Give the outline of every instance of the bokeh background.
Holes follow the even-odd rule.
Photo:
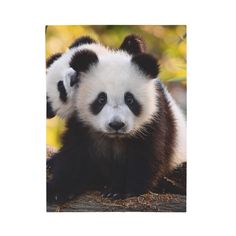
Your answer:
[[[133,33],[140,35],[144,40],[146,42],[147,52],[155,55],[158,59],[161,67],[160,78],[164,83],[183,111],[186,115],[186,88],[187,84],[186,65],[186,41],[187,37],[185,25],[158,26],[156,25],[112,25],[102,25],[96,26],[85,25],[81,26],[46,26],[46,58],[57,52],[62,52],[66,51],[68,46],[77,38],[84,35],[88,35],[106,45],[115,48],[119,47],[126,35]],[[47,137],[46,141],[48,145],[56,148],[60,148],[60,136],[64,129],[64,121],[57,117],[47,120]]]

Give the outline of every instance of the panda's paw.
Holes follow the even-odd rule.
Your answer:
[[[58,92],[59,90],[59,94],[60,100],[64,103],[65,103],[69,100],[67,99],[71,99],[74,93],[75,88],[75,84],[79,83],[78,82],[78,79],[77,72],[76,72],[71,68],[70,68],[63,72],[63,79],[59,81],[58,80],[57,87]]]
[[[55,193],[51,194],[47,194],[47,202],[50,203],[56,203],[61,204],[69,201],[74,199],[76,195],[74,194],[66,194],[58,193]]]
[[[123,188],[116,189],[118,188],[109,188],[105,187],[101,194],[102,194],[102,197],[116,200],[117,199],[124,199],[126,198],[126,194],[125,193],[122,189]]]
[[[127,193],[119,192],[115,192],[105,191],[107,192],[102,192],[102,197],[103,197],[115,200],[120,199],[122,200],[125,199],[138,196],[141,194],[135,193]]]
[[[46,161],[46,166],[47,170],[51,170],[55,164],[56,159],[54,158],[56,157],[51,156],[53,157],[49,157]]]
[[[68,95],[71,95],[73,93],[73,89],[74,85],[76,85],[78,82],[78,75],[76,71],[74,69],[70,68],[66,70],[64,74],[63,79],[64,86],[66,90]]]
[[[102,192],[102,197],[113,199],[115,200],[116,199],[123,199],[124,198],[124,194],[122,193],[116,192],[104,191],[106,192]]]
[[[63,203],[73,199],[75,196],[76,198],[76,193],[62,188],[58,188],[58,183],[56,184],[52,180],[47,182],[47,202],[50,203]]]

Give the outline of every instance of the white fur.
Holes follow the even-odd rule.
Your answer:
[[[70,49],[66,52],[50,66],[47,70],[47,85],[46,83],[47,89],[47,95],[51,104],[53,111],[62,118],[67,119],[75,109],[74,104],[74,93],[75,87],[70,87],[70,76],[72,72],[73,74],[73,69],[69,65],[72,57],[76,52],[84,49],[88,49],[93,51],[97,54],[104,54],[109,53],[108,49],[102,45],[93,43],[94,44],[85,44],[75,48]],[[68,95],[67,103],[62,102],[59,97],[59,93],[57,88],[57,84],[60,80],[64,82],[64,85]]]
[[[173,168],[173,169],[180,164],[184,162],[186,162],[186,121],[184,116],[182,112],[172,97],[169,93],[166,88],[164,88],[165,94],[170,104],[171,109],[173,113],[175,119],[176,131],[176,139],[173,156],[172,155],[171,162],[171,168]]]
[[[86,123],[91,126],[96,130],[106,133],[108,133],[107,127],[110,122],[116,119],[120,120],[125,123],[127,128],[125,132],[131,135],[140,130],[140,129],[145,123],[149,123],[152,119],[157,110],[157,96],[155,86],[155,80],[150,79],[145,77],[143,73],[139,71],[135,65],[131,61],[131,56],[121,51],[112,51],[108,54],[104,55],[98,55],[99,59],[99,63],[91,68],[89,72],[82,75],[79,88],[76,94],[76,105],[80,118]],[[124,94],[127,92],[131,92],[143,107],[140,116],[135,116],[125,103],[124,100]],[[96,115],[92,115],[89,106],[96,98],[100,92],[106,92],[108,98],[107,103],[103,108],[100,113]]]

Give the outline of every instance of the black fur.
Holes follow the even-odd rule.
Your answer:
[[[107,101],[107,97],[106,93],[102,92],[101,92],[93,102],[94,103],[90,104],[90,109],[93,114],[96,115],[100,112],[106,103]]]
[[[186,178],[187,164],[188,163],[184,162],[166,176],[162,178],[159,182],[157,190],[158,191],[161,193],[165,193],[180,194],[186,195]]]
[[[67,93],[63,83],[63,81],[59,81],[57,85],[57,88],[59,92],[59,96],[61,100],[61,101],[65,103],[67,100]]]
[[[136,55],[132,58],[132,62],[136,65],[137,65],[140,70],[145,74],[151,78],[156,78],[159,73],[159,65],[157,64],[157,60],[151,55],[144,53]]]
[[[159,110],[151,124],[145,125],[145,137],[137,134],[135,137],[111,138],[107,137],[102,134],[91,131],[91,128],[85,125],[83,121],[79,120],[78,115],[74,114],[67,122],[67,128],[62,139],[62,147],[54,157],[54,164],[51,169],[53,178],[47,184],[47,193],[48,201],[58,200],[65,201],[69,197],[90,189],[104,190],[104,196],[116,198],[121,198],[134,195],[138,195],[149,190],[156,191],[160,179],[168,173],[170,164],[170,159],[172,154],[175,141],[176,129],[174,118],[168,102],[164,93],[162,85],[158,82],[157,89],[159,94],[158,98]],[[119,148],[119,152],[115,151]]]
[[[51,103],[49,100],[48,95],[47,97],[47,118],[49,119],[54,117],[55,115],[55,114],[52,108]]]
[[[128,92],[126,93],[124,98],[125,102],[132,112],[137,116],[139,116],[142,110],[142,108],[141,104],[137,101],[132,93]],[[131,103],[130,101],[131,99]]]
[[[73,56],[70,62],[70,65],[77,73],[84,72],[88,71],[91,66],[97,63],[98,63],[98,58],[96,54],[90,50],[83,50],[76,52]]]
[[[72,87],[79,82],[78,73],[73,74],[70,78],[70,86]]]
[[[49,68],[56,60],[62,56],[62,53],[57,53],[53,55],[47,59],[46,64],[46,68]]]
[[[95,43],[97,42],[90,37],[88,36],[83,36],[78,38],[69,46],[70,49],[76,47],[80,46],[84,44],[90,44]]]
[[[134,55],[145,52],[145,44],[141,37],[137,36],[138,35],[131,34],[131,35],[126,36],[120,47],[120,49],[125,51],[132,55]]]

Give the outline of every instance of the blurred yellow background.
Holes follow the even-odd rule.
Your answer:
[[[144,40],[146,42],[147,52],[155,55],[158,59],[161,67],[160,78],[166,85],[183,110],[186,112],[186,25],[161,26],[151,25],[132,26],[128,25],[110,25],[88,26],[84,25],[82,26],[46,26],[46,58],[57,52],[64,52],[71,43],[77,38],[84,35],[88,35],[106,45],[111,47],[118,48],[122,42],[126,35],[133,33],[140,35]],[[57,117],[47,120],[47,144],[56,148],[60,147],[60,136],[64,128],[64,122],[60,118]]]

